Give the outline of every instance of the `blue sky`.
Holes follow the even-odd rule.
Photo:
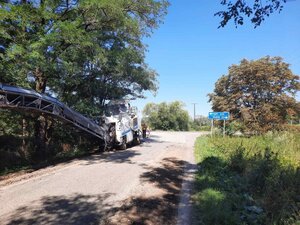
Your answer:
[[[146,93],[147,98],[135,101],[132,103],[142,110],[145,105],[150,102],[158,103],[163,102],[171,102],[177,100],[184,102],[186,106],[185,108],[193,117],[193,107],[192,103],[196,103],[196,115],[206,115],[212,110],[208,100],[207,94],[212,92],[215,83],[221,75],[226,74],[230,65],[239,63],[241,59],[258,59],[267,55],[284,57],[284,61],[291,64],[291,70],[296,74],[300,76],[300,0],[288,1],[280,14],[275,13],[265,20],[261,26],[254,29],[253,25],[248,22],[243,26],[235,28],[232,21],[224,28],[217,29],[221,18],[213,16],[215,12],[219,11],[222,7],[219,0],[174,0],[170,0],[171,4],[164,22],[157,31],[156,29],[153,35],[145,41],[148,46],[148,50],[146,60],[150,67],[156,70],[159,74],[159,90],[155,97],[150,93]],[[296,99],[300,99],[299,94]]]

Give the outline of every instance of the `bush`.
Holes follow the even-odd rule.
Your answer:
[[[234,138],[228,137],[224,138],[218,137],[201,137],[197,141],[195,150],[199,168],[200,168],[196,178],[196,190],[195,199],[197,207],[195,211],[200,215],[195,223],[196,224],[294,224],[300,221],[300,163],[299,159],[300,155],[300,134],[288,132],[270,132],[265,135],[247,138],[235,137]],[[217,200],[210,198],[214,202],[206,203],[204,200],[208,198],[207,188],[211,188],[210,192],[222,194],[225,198]],[[216,214],[215,222],[203,215],[211,215],[211,210],[222,212],[223,208],[227,213],[226,217]]]
[[[247,166],[247,162],[248,162],[246,158],[245,157],[245,148],[242,146],[238,146],[236,150],[232,153],[231,153],[229,161],[229,166],[231,170],[236,172],[240,174],[243,174],[246,170]]]
[[[53,123],[51,139],[47,147],[47,153],[46,157],[40,157],[39,152],[34,149],[34,139],[33,135],[28,133],[27,135],[23,137],[19,134],[0,135],[0,175],[5,175],[5,174],[26,168],[33,168],[38,167],[43,164],[44,166],[61,161],[66,160],[85,155],[99,147],[99,139],[78,132],[76,129],[57,121],[58,122]],[[17,125],[15,130],[21,130]],[[12,122],[9,117],[7,121]]]
[[[245,129],[244,125],[240,122],[236,121],[231,121],[227,127],[226,128],[226,134],[231,136],[235,134],[235,133],[239,131],[239,132],[243,132]]]

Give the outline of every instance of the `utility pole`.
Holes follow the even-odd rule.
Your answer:
[[[195,105],[198,103],[190,103],[194,105],[194,121],[195,123],[196,110]]]

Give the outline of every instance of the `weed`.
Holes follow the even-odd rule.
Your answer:
[[[300,134],[291,132],[271,132],[263,136],[256,136],[248,138],[242,137],[215,137],[211,138],[207,137],[202,137],[197,140],[195,150],[196,158],[200,169],[197,174],[196,178],[195,211],[196,217],[195,224],[298,224],[300,220],[300,140]]]

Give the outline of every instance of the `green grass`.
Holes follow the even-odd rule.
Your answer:
[[[195,206],[195,224],[300,224],[300,134],[284,132],[282,133],[269,133],[263,136],[257,136],[248,138],[240,137],[201,137],[197,139],[195,150],[195,154],[197,162],[200,168],[196,176],[195,195],[194,194]]]

